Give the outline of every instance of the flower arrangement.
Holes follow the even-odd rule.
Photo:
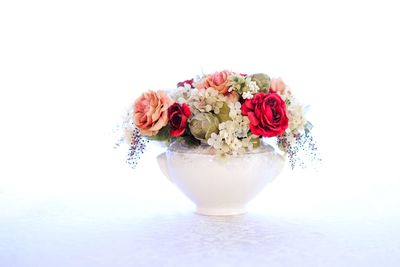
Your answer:
[[[150,90],[140,95],[133,104],[127,113],[123,124],[124,138],[130,145],[128,161],[132,166],[136,165],[148,142],[152,140],[161,141],[169,143],[178,139],[184,140],[188,145],[197,146],[209,146],[209,153],[225,158],[250,151],[259,147],[262,140],[273,141],[288,157],[292,167],[305,164],[298,156],[300,151],[306,151],[311,158],[318,158],[316,146],[310,131],[313,125],[305,119],[305,109],[294,96],[288,86],[280,79],[271,79],[267,74],[261,73],[249,75],[225,70],[193,79],[183,81],[178,83],[176,89],[168,91],[154,91]]]

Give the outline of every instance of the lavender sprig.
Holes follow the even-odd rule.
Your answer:
[[[149,141],[147,137],[143,136],[137,128],[134,128],[132,132],[132,133],[129,150],[126,162],[130,165],[132,169],[135,169],[142,155],[145,151],[147,145]]]

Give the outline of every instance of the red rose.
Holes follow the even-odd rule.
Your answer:
[[[278,94],[273,92],[268,93],[259,93],[254,95],[252,99],[248,99],[242,104],[241,108],[242,114],[248,116],[250,123],[250,129],[253,134],[265,137],[271,137],[278,136],[282,135],[288,126],[288,119],[286,113],[286,104]]]
[[[181,135],[184,133],[187,123],[188,118],[190,117],[191,113],[189,106],[185,103],[184,102],[181,106],[179,103],[173,103],[168,109],[168,117],[171,128],[170,131],[171,136],[176,137]]]
[[[189,84],[191,88],[192,86],[193,88],[194,79],[190,79],[192,80],[186,80],[182,82],[179,82],[177,85],[177,87],[184,87],[185,84]]]

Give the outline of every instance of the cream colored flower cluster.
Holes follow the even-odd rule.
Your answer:
[[[253,148],[252,138],[255,138],[249,132],[249,124],[250,122],[247,116],[243,116],[240,111],[241,110],[241,106],[240,102],[229,103],[229,117],[230,119],[220,123],[218,126],[219,131],[217,135],[217,133],[212,133],[210,138],[206,142],[215,149],[218,155],[222,156],[231,155],[235,155],[244,153],[248,150],[252,150]]]
[[[229,83],[230,88],[229,88],[228,92],[236,91],[240,94],[242,95],[243,99],[250,99],[252,98],[254,94],[259,93],[260,89],[255,81],[252,80],[250,76],[243,76],[239,74],[232,74],[229,78],[230,82]]]
[[[189,103],[194,106],[196,111],[201,112],[209,112],[213,111],[216,114],[218,114],[224,103],[227,101],[225,96],[219,93],[218,91],[211,87],[208,88],[204,90],[193,90],[191,95],[189,99]],[[195,110],[193,113],[196,114]]]
[[[187,103],[189,98],[191,94],[192,89],[190,84],[186,83],[182,86],[177,87],[179,88],[173,90],[170,95],[173,100],[178,103]]]
[[[289,103],[290,103],[287,107],[287,112],[286,112],[289,119],[289,123],[287,131],[294,132],[296,133],[304,129],[305,124],[306,125],[307,121],[304,116],[304,110],[303,106],[295,97],[291,96],[287,98]]]

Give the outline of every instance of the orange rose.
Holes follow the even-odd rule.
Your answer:
[[[218,91],[222,94],[224,94],[228,93],[228,88],[229,90],[230,86],[228,86],[229,81],[228,77],[232,73],[226,70],[225,70],[220,72],[216,72],[213,74],[206,76],[197,86],[198,89],[206,89],[210,87],[212,87]]]
[[[143,135],[152,136],[157,135],[158,131],[162,128],[168,124],[168,109],[170,105],[174,102],[162,91],[156,92],[151,90],[142,94],[135,102],[133,107],[134,111],[133,115],[135,124],[140,131]]]

